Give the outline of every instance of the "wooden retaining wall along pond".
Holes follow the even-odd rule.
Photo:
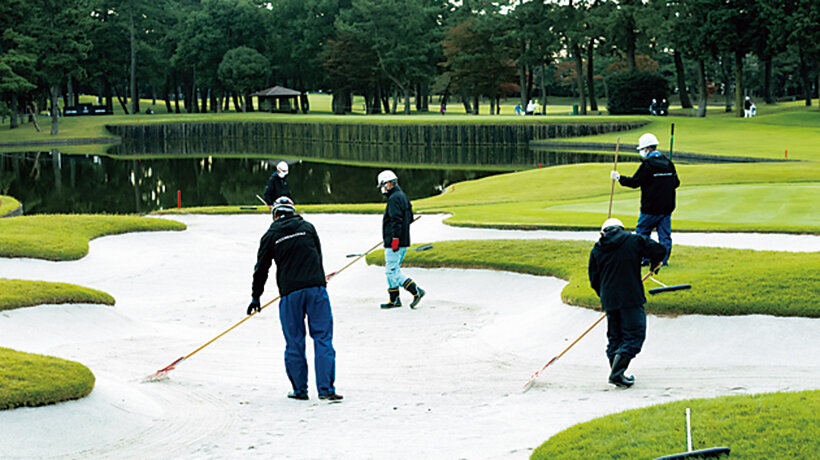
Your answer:
[[[154,144],[180,138],[235,138],[254,138],[325,142],[410,145],[495,145],[526,144],[535,139],[587,136],[634,129],[644,126],[646,122],[609,123],[523,124],[510,124],[488,125],[473,124],[389,125],[363,124],[295,123],[225,122],[221,123],[179,123],[160,125],[121,125],[107,126],[107,129],[127,142],[131,141]]]
[[[537,138],[582,136],[638,128],[645,122],[620,123],[501,125],[398,125],[291,123],[244,123],[181,123],[162,125],[124,125],[108,126],[109,130],[122,138],[122,143],[108,150],[111,155],[145,156],[158,155],[257,155],[291,158],[313,158],[365,164],[401,163],[427,165],[479,165],[513,167],[554,164],[556,154],[529,150],[529,141]]]

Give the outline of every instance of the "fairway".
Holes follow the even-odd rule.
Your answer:
[[[820,200],[820,184],[748,184],[738,185],[705,186],[685,188],[678,191],[676,209],[673,215],[673,221],[678,224],[685,221],[700,222],[773,225],[784,223],[801,226],[820,226],[820,214],[816,207]],[[599,220],[604,210],[608,210],[608,196],[600,200],[545,207],[544,212],[565,213],[591,213]],[[617,199],[613,201],[613,216],[636,216],[640,207],[640,197],[638,191],[628,191],[629,198]]]

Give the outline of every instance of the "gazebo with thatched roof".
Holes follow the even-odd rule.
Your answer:
[[[295,90],[279,86],[274,87],[259,91],[250,95],[252,97],[258,97],[259,111],[279,112],[296,113],[299,109],[299,97],[302,95],[300,91]]]

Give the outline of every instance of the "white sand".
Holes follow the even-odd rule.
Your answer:
[[[601,313],[560,303],[564,280],[479,270],[405,270],[429,292],[418,309],[380,310],[377,305],[387,297],[383,269],[360,262],[330,281],[329,290],[334,312],[338,391],[346,397],[341,405],[318,402],[312,380],[310,402],[296,402],[284,397],[290,388],[283,366],[284,346],[275,305],[184,362],[162,383],[141,383],[141,379],[191,351],[244,317],[258,241],[271,221],[267,216],[179,216],[190,228],[184,232],[128,234],[94,240],[89,255],[80,261],[55,263],[25,259],[0,259],[0,272],[4,277],[68,282],[104,290],[117,298],[117,306],[39,306],[0,313],[0,346],[84,362],[97,376],[96,388],[88,398],[51,406],[0,411],[0,457],[5,458],[414,458],[526,458],[533,448],[563,428],[613,412],[687,398],[818,388],[820,380],[820,320],[760,316],[648,318],[648,341],[630,369],[638,381],[631,390],[618,390],[606,384],[605,327],[601,325],[540,376],[529,393],[520,392],[525,381],[597,319]],[[366,250],[380,239],[381,216],[315,215],[306,217],[316,225],[323,243],[326,271],[334,271],[350,261],[344,255]],[[820,238],[812,236],[702,234],[675,234],[675,243],[762,249],[820,251]],[[477,238],[553,238],[595,240],[595,232],[510,232],[454,228],[441,225],[441,217],[425,216],[413,226],[413,242]],[[276,295],[273,272],[263,302]],[[312,346],[307,347],[312,368]]]

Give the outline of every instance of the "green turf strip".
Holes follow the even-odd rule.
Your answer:
[[[183,230],[187,227],[181,223],[165,219],[130,216],[96,215],[36,215],[0,219],[0,257],[26,257],[58,261],[63,260],[78,260],[88,253],[88,241],[101,236],[143,231],[156,231]]]
[[[88,395],[94,389],[95,377],[87,367],[79,363],[52,357],[20,352],[6,348],[0,348],[0,411],[20,407],[36,407],[81,398]]]
[[[115,305],[115,299],[105,292],[65,283],[57,283],[38,281],[30,281],[0,278],[0,311],[45,304],[66,304],[75,303],[92,304]]]
[[[685,246],[674,246],[669,267],[664,267],[655,278],[666,285],[691,284],[693,289],[648,296],[647,313],[662,315],[697,314],[712,315],[737,315],[760,314],[779,316],[820,317],[820,252],[806,253],[742,250]],[[403,266],[433,267],[483,268],[562,278],[570,282],[562,292],[562,300],[566,303],[600,310],[599,299],[589,285],[587,270],[592,242],[548,240],[482,240],[437,242],[430,251],[408,251]],[[367,263],[383,265],[383,251],[377,251],[367,256]],[[646,290],[660,286],[649,280],[645,284]]]
[[[731,448],[731,460],[784,459],[815,459],[820,449],[820,390],[799,392],[730,396],[708,399],[697,399],[680,401],[617,413],[573,426],[553,436],[534,451],[531,458],[535,460],[558,459],[652,459],[660,456],[686,452],[685,408],[691,408],[693,450],[722,446]]]

